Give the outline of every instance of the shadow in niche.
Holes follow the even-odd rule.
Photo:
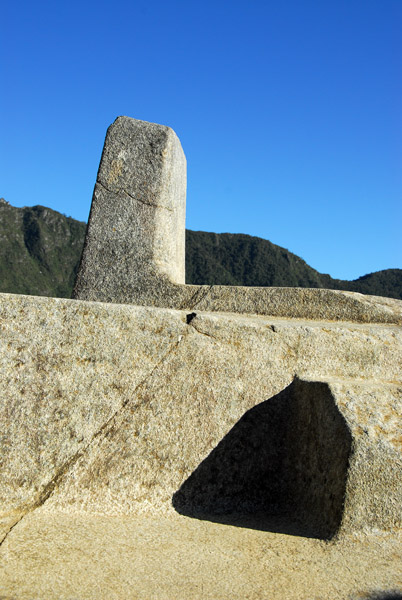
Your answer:
[[[190,517],[243,527],[322,539],[330,539],[338,532],[342,519],[349,458],[352,440],[347,424],[337,407],[329,386],[320,382],[306,382],[298,379],[277,395],[247,411],[215,448],[174,494],[172,502],[176,511]]]
[[[367,600],[402,600],[402,592],[401,592],[397,590],[393,590],[389,591],[381,592],[376,592],[372,595],[366,596]]]

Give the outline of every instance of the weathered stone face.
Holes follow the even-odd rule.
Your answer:
[[[282,288],[263,288],[185,285],[185,214],[186,192],[186,160],[178,138],[171,128],[120,116],[108,129],[95,187],[83,253],[74,291],[74,299],[153,306],[187,310],[217,311],[269,315],[282,317],[367,322],[402,323],[401,303],[388,299],[365,296],[355,293],[316,289]]]
[[[0,294],[0,559],[1,591],[23,597],[49,597],[58,585],[58,596],[69,598],[87,587],[87,597],[135,597],[272,598],[352,597],[357,576],[366,584],[368,559],[361,561],[371,534],[370,557],[381,557],[385,546],[392,570],[377,568],[370,581],[396,582],[395,530],[401,527],[402,453],[400,433],[402,352],[402,302],[328,290],[184,285],[185,159],[176,136],[169,128],[121,117],[109,128],[96,184],[87,236],[75,293],[77,298],[123,304],[109,304]],[[116,528],[111,554],[121,560],[128,522],[131,542],[128,561],[132,588],[125,571],[116,596],[102,562],[88,588],[88,576],[105,550],[104,531]],[[206,540],[205,555],[220,557],[204,567],[207,580],[215,569],[220,585],[199,586],[199,539]],[[183,554],[161,574],[162,592],[151,585],[173,546]],[[336,560],[349,560],[351,548],[355,564],[335,571],[323,597],[322,583]],[[42,582],[50,554],[58,556],[63,549],[53,580]],[[75,558],[60,588],[60,567],[66,556]],[[343,549],[330,555],[321,540],[333,539]],[[90,568],[81,569],[84,545],[92,559]],[[235,526],[225,536],[212,521]],[[300,584],[289,583],[289,572],[302,572]],[[311,593],[317,559],[323,564]],[[192,587],[183,588],[182,563]],[[339,575],[351,578],[339,592]],[[235,563],[236,575],[220,577]],[[143,583],[144,559],[151,576]],[[283,569],[283,557],[298,557]],[[250,575],[239,588],[238,583],[246,570]],[[116,561],[109,564],[116,579]],[[274,581],[267,594],[265,581]],[[53,526],[50,547],[46,537]]]
[[[402,461],[398,421],[401,410],[401,331],[397,326],[290,320],[203,313],[188,318],[189,313],[163,309],[6,295],[2,295],[1,312],[1,459],[0,502],[5,534],[14,522],[40,505],[44,511],[87,512],[98,514],[171,514],[175,506],[183,512],[195,509],[214,518],[213,509],[234,523],[242,512],[254,513],[259,528],[282,527],[283,531],[330,537],[339,529],[351,532],[365,527],[387,529],[400,525],[401,475]],[[212,462],[218,457],[215,482],[182,495],[204,460]],[[220,460],[222,440],[235,438]],[[250,486],[250,495],[243,495],[242,486]]]
[[[156,282],[160,279],[180,284],[185,282],[185,210],[186,188],[186,160],[179,141],[173,130],[168,127],[120,116],[108,129],[95,187],[82,259],[75,287],[75,297],[106,301],[134,297],[144,286],[144,279],[152,279]]]
[[[14,597],[77,597],[132,597],[203,598],[347,598],[357,591],[356,581],[388,586],[399,577],[395,530],[401,527],[402,453],[400,433],[402,352],[402,302],[328,290],[184,285],[185,158],[174,132],[166,127],[121,117],[109,128],[94,193],[85,246],[75,290],[76,298],[122,304],[109,304],[0,294],[0,591]],[[330,553],[321,539],[335,538]],[[50,557],[56,567],[48,578]],[[222,523],[237,526],[220,529]]]

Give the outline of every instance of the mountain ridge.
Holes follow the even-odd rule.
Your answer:
[[[351,281],[335,279],[312,268],[300,257],[286,249],[261,238],[244,234],[220,233],[186,230],[186,283],[201,284],[288,287],[306,287],[342,290],[402,299],[402,269],[388,269],[367,274]],[[86,224],[41,205],[20,208],[14,207],[1,197],[0,202],[0,292],[61,297],[71,297],[85,236]]]

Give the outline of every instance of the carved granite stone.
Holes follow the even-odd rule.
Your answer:
[[[168,127],[120,116],[108,129],[95,187],[84,247],[74,293],[77,298],[118,302],[123,298],[135,297],[150,279],[158,286],[158,279],[178,283],[185,283],[185,209],[186,185],[186,160],[179,141],[173,130]]]
[[[239,513],[251,513],[260,527],[272,527],[272,519],[281,518],[284,527],[323,537],[370,528],[389,530],[400,525],[402,457],[399,436],[401,352],[401,330],[397,326],[289,320],[141,307],[6,295],[1,296],[1,447],[0,503],[5,535],[11,525],[41,505],[43,509],[106,514],[172,513],[174,507],[182,513],[237,520]]]
[[[185,159],[177,138],[170,128],[121,117],[109,128],[94,193],[86,240],[73,300],[0,294],[0,598],[48,598],[88,600],[109,598],[294,600],[372,598],[400,598],[402,463],[400,416],[402,412],[402,301],[320,289],[189,286],[184,284]]]
[[[75,299],[153,306],[188,310],[192,309],[268,315],[283,317],[322,319],[339,321],[402,323],[401,305],[391,299],[379,298],[355,293],[321,289],[236,287],[215,285],[185,285],[185,245],[186,161],[178,138],[171,128],[126,117],[120,117],[108,128],[94,192],[82,258],[73,295]]]

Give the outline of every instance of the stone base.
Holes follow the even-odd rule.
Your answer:
[[[1,441],[0,516],[5,537],[38,508],[49,511],[111,515],[170,514],[176,510],[188,515],[234,524],[245,519],[249,526],[325,539],[364,530],[392,531],[401,526],[402,458],[400,442],[402,329],[394,325],[338,323],[185,311],[1,294]]]

